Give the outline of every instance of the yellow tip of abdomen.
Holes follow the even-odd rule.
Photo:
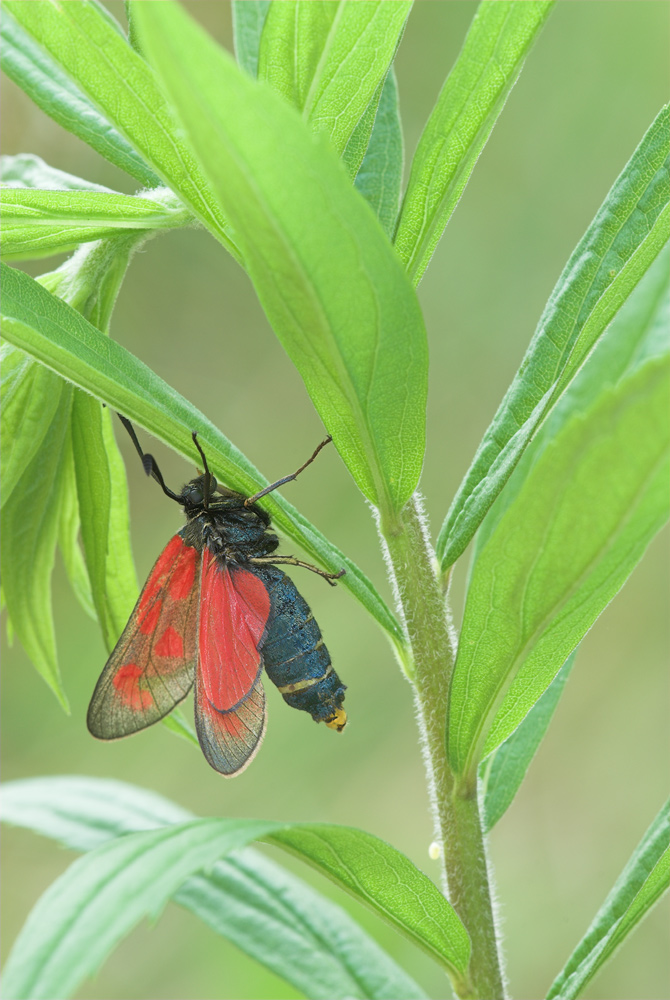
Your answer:
[[[331,728],[339,732],[343,730],[347,722],[347,715],[343,708],[338,708],[330,718],[326,720],[326,725]]]

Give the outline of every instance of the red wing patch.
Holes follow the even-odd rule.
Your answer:
[[[222,566],[206,548],[202,557],[195,712],[197,733],[204,755],[214,769],[225,775],[235,775],[250,762],[262,739],[265,728],[265,698],[260,678],[262,667],[261,655],[258,648],[270,611],[270,597],[261,579],[247,570]]]
[[[89,731],[99,739],[112,739],[124,736],[149,726],[165,716],[185,697],[192,686],[196,659],[198,600],[198,565],[201,555],[177,534],[172,538],[155,564],[126,627],[100,676],[89,707],[87,721]]]

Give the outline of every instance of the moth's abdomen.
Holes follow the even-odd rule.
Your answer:
[[[308,605],[298,592],[292,580],[276,567],[265,567],[257,573],[266,584],[270,596],[272,609],[261,645],[264,666],[268,677],[277,686],[285,701],[292,707],[308,712],[316,722],[322,721],[339,731],[346,724],[346,714],[342,708],[345,687],[334,670],[319,628]]]

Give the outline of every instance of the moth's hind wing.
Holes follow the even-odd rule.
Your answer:
[[[168,714],[188,693],[193,683],[197,651],[197,632],[200,553],[177,534],[172,538],[155,564],[129,620],[98,681],[88,709],[87,726],[92,735],[100,739],[113,739],[126,736],[153,724]]]
[[[262,661],[260,647],[270,612],[270,599],[263,581],[250,570],[224,565],[205,548],[202,557],[198,638],[198,661],[195,692],[195,723],[202,751],[212,767],[225,776],[235,775],[248,765],[260,746],[266,728],[265,696],[261,681]]]
[[[203,753],[211,767],[226,777],[235,776],[247,767],[259,749],[265,733],[266,725],[265,694],[260,678],[236,709],[228,712],[218,712],[211,704],[204,693],[198,674],[195,697],[196,701],[195,719],[198,738]]]

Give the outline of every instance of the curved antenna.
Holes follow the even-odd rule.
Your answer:
[[[182,498],[167,487],[159,468],[155,460],[151,454],[143,452],[132,423],[117,411],[117,415],[131,438],[141,460],[146,475],[152,477],[160,486],[166,496],[181,504],[183,503]]]

